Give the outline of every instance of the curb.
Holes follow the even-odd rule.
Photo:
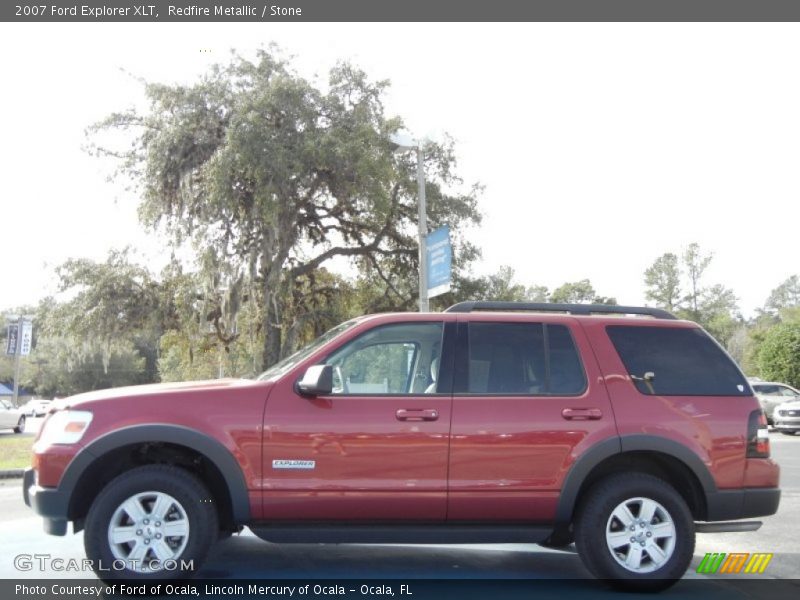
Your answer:
[[[0,480],[5,479],[22,478],[24,473],[24,469],[16,469],[0,470]]]

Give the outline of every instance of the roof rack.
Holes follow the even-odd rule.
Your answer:
[[[478,311],[520,311],[543,312],[559,312],[577,315],[608,314],[637,315],[644,315],[656,318],[675,320],[675,316],[669,312],[658,308],[625,306],[598,304],[543,303],[500,301],[464,301],[451,306],[444,312],[455,313],[468,313]]]

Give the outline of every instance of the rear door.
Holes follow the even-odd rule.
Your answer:
[[[511,315],[476,315],[459,321],[454,386],[449,484],[448,521],[478,520],[548,522],[553,520],[560,488],[565,475],[582,451],[600,441],[617,435],[610,403],[587,339],[575,319],[543,315],[529,316]]]

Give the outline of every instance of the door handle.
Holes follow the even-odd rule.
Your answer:
[[[602,411],[597,408],[564,408],[561,413],[563,418],[569,420],[599,420],[602,416]]]
[[[400,409],[396,411],[396,419],[402,421],[434,421],[438,419],[439,415],[438,411],[435,409]]]

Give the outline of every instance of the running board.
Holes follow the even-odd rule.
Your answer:
[[[699,533],[740,532],[756,531],[764,524],[760,521],[734,521],[732,522],[711,522],[695,523],[695,531]]]
[[[259,523],[248,526],[257,536],[266,541],[278,543],[355,543],[376,544],[409,543],[429,544],[506,543],[536,543],[546,540],[552,533],[552,528],[523,525],[450,525],[432,524],[416,525],[308,524]]]

